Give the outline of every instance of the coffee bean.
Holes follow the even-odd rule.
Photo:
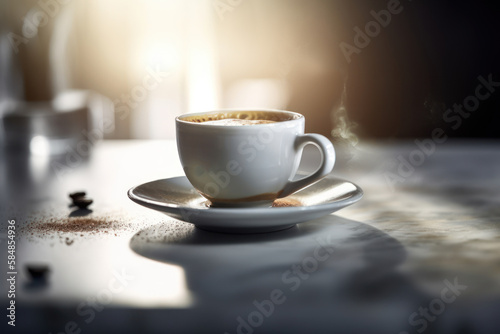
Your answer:
[[[73,201],[78,198],[85,197],[86,193],[87,192],[81,191],[77,191],[79,192],[74,192],[70,194],[69,195],[69,196]]]
[[[81,209],[86,209],[89,205],[93,203],[93,200],[87,197],[81,197],[74,199],[73,203],[78,207]]]
[[[47,274],[49,273],[49,267],[46,265],[26,265],[27,270],[32,279],[37,280],[45,279]]]

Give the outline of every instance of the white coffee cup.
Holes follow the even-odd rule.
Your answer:
[[[304,134],[305,119],[303,115],[294,112],[278,110],[218,110],[202,113],[186,114],[176,118],[177,146],[180,159],[186,176],[195,189],[215,206],[237,207],[270,205],[275,199],[285,197],[317,181],[331,172],[335,162],[335,153],[332,143],[324,136],[317,134]],[[318,147],[321,153],[321,164],[315,172],[299,180],[293,180],[299,165],[303,148],[306,144],[312,144]],[[240,121],[227,121],[236,119],[256,122],[259,124],[241,125],[232,124]],[[273,123],[260,124],[268,121]]]

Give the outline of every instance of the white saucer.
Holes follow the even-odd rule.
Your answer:
[[[357,202],[363,195],[362,189],[353,183],[331,176],[326,177],[314,184],[285,198],[277,200],[274,204],[289,205],[295,206],[243,208],[212,208],[207,205],[207,200],[194,189],[185,176],[152,181],[132,188],[128,191],[129,198],[140,205],[162,212],[174,218],[194,224],[198,228],[217,232],[236,233],[259,233],[276,231],[292,227],[298,223],[312,220],[329,214]]]

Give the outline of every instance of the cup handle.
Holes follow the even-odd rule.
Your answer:
[[[305,145],[310,144],[317,146],[321,154],[321,163],[318,169],[310,175],[295,181],[290,180],[285,186],[283,190],[279,196],[280,198],[285,197],[319,180],[331,172],[335,163],[335,151],[331,142],[324,136],[317,134],[305,134],[297,136],[294,145],[296,151],[302,150]]]

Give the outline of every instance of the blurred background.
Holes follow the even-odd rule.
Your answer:
[[[64,152],[64,146],[81,138],[134,139],[175,138],[174,119],[176,115],[219,108],[280,108],[299,112],[307,116],[306,131],[320,133],[355,145],[359,139],[389,139],[429,137],[435,127],[442,127],[450,137],[498,138],[500,93],[493,93],[458,125],[442,118],[446,110],[474,95],[480,76],[500,82],[499,48],[500,26],[497,7],[493,2],[481,1],[270,0],[1,0],[0,7],[0,114],[2,120],[1,141],[15,147],[44,148],[43,137],[52,139],[51,153]]]

